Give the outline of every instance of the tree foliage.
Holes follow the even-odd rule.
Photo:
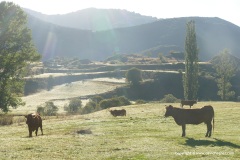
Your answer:
[[[231,60],[231,56],[228,50],[226,49],[224,49],[217,58],[213,59],[214,65],[213,63],[213,67],[216,71],[217,75],[216,83],[217,81],[218,90],[219,88],[218,94],[221,98],[223,100],[228,100],[234,96],[236,92],[232,91],[231,90],[232,84],[231,86],[230,80],[235,74],[237,66],[236,67],[236,62],[235,64],[232,58]]]
[[[18,6],[10,2],[6,2],[4,1],[0,3],[0,107],[3,112],[8,112],[10,106],[15,108],[19,105],[24,104],[19,96],[23,93],[23,87],[24,85],[23,78],[26,72],[26,66],[31,62],[39,60],[40,57],[35,48],[32,42],[31,32],[27,27],[27,17],[23,10]]]
[[[100,102],[99,105],[102,109],[106,109],[107,108],[121,106],[130,105],[131,103],[126,97],[122,96],[118,97],[116,97],[109,99],[105,99]]]
[[[186,36],[185,43],[185,73],[183,76],[184,98],[190,100],[197,99],[198,85],[198,53],[196,36],[195,27],[195,22],[193,21],[189,21],[187,24]]]
[[[68,106],[67,108],[66,106],[66,110],[70,113],[75,113],[79,112],[82,106],[82,102],[81,99],[75,98],[71,100]]]
[[[132,85],[136,85],[140,83],[142,80],[142,73],[140,69],[134,67],[134,68],[129,69],[126,73],[126,80],[132,84]]]
[[[171,94],[166,94],[168,95],[165,95],[163,99],[162,98],[160,102],[163,103],[177,103],[181,101],[175,97]]]
[[[37,112],[42,115],[47,116],[53,116],[57,115],[58,109],[59,108],[55,105],[54,104],[53,102],[45,102],[45,105],[43,106],[38,106],[37,108]]]

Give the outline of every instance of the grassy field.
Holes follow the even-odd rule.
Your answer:
[[[210,103],[214,108],[215,112],[215,129],[211,138],[205,138],[206,128],[205,124],[195,125],[187,125],[185,138],[181,138],[181,127],[176,125],[173,118],[164,118],[165,108],[165,104],[155,103],[150,103],[142,105],[134,105],[122,107],[127,110],[127,117],[112,117],[107,110],[104,110],[87,115],[71,116],[67,116],[51,118],[44,117],[43,124],[44,135],[36,136],[38,137],[28,138],[28,131],[27,126],[24,122],[16,123],[10,126],[0,126],[0,159],[67,159],[102,160],[121,159],[138,160],[179,159],[240,159],[240,126],[239,122],[240,118],[240,104],[232,102],[200,102],[192,108],[201,107]],[[79,131],[89,131],[85,134],[80,134]],[[179,106],[179,104],[172,104],[175,106]]]
[[[37,106],[46,104],[45,103],[45,102],[50,101],[54,102],[55,105],[59,108],[59,112],[63,112],[64,105],[69,103],[69,99],[79,97],[83,97],[91,95],[98,94],[114,90],[114,89],[123,85],[124,85],[125,79],[105,78],[97,78],[95,79],[73,82],[69,84],[65,84],[56,86],[52,89],[49,91],[44,90],[34,94],[28,96],[22,97],[23,101],[26,102],[26,105],[13,110],[13,112],[21,113],[25,114],[28,113],[35,112],[37,108]],[[84,106],[87,101],[82,100]]]

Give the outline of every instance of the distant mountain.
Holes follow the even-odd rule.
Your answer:
[[[131,54],[134,53],[143,54],[150,53],[154,56],[156,56],[160,53],[166,55],[173,51],[180,52],[184,52],[184,47],[186,28],[186,23],[190,20],[195,20],[195,24],[199,51],[199,59],[203,61],[208,61],[225,48],[228,48],[234,56],[240,58],[240,27],[219,18],[188,17],[182,18],[163,19],[154,22],[131,27],[121,28],[103,31],[98,31],[94,32],[89,30],[82,30],[64,27],[52,24],[29,15],[29,26],[32,30],[33,35],[33,39],[37,47],[39,52],[43,55],[43,59],[49,59],[57,56],[72,57],[77,57],[81,59],[103,60],[117,53]]]
[[[89,9],[85,9],[70,13],[61,15],[47,15],[34,11],[28,9],[24,9],[26,13],[39,19],[54,24],[61,26],[72,28],[87,30],[98,31],[107,30],[117,28],[130,27],[153,22],[158,20],[156,17],[146,16],[141,15],[136,13],[127,11],[128,10],[112,9],[105,9],[87,8]]]

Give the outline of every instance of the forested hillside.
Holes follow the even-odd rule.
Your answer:
[[[228,48],[233,55],[240,58],[240,48],[239,44],[240,38],[240,27],[219,18],[188,17],[182,18],[163,19],[154,22],[136,26],[102,31],[96,31],[82,30],[64,27],[46,22],[29,15],[29,26],[32,30],[34,40],[39,52],[43,55],[43,59],[53,58],[57,56],[64,57],[68,56],[73,57],[77,57],[81,59],[103,60],[117,53],[122,54],[130,54],[134,53],[141,54],[148,54],[156,57],[160,53],[165,55],[172,51],[184,52],[184,46],[186,27],[186,23],[190,20],[195,20],[196,28],[197,40],[199,51],[199,57],[200,61],[207,61],[216,55],[225,48]]]

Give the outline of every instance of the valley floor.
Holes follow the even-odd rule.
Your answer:
[[[49,91],[44,90],[39,92],[22,98],[25,103],[26,101],[26,106],[21,106],[16,109],[13,110],[13,112],[20,113],[26,113],[35,112],[37,107],[37,106],[42,105],[46,102],[49,101],[53,101],[55,105],[59,107],[59,112],[63,112],[63,108],[65,104],[68,104],[70,99],[73,98],[80,97],[82,100],[84,106],[88,101],[87,96],[103,93],[114,90],[117,87],[119,87],[125,84],[125,79],[105,78],[96,78],[98,79],[93,79],[89,80],[79,81],[56,86],[52,89]]]

